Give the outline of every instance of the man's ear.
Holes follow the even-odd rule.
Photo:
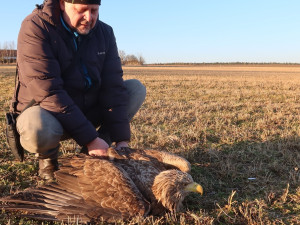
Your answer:
[[[65,1],[63,0],[59,0],[60,4],[60,8],[62,12],[63,11],[65,10]]]

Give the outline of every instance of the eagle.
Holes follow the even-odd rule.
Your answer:
[[[203,190],[202,186],[195,182],[190,174],[191,166],[187,160],[177,155],[163,151],[153,150],[145,150],[124,148],[120,150],[109,148],[107,157],[103,158],[90,156],[83,154],[79,154],[75,156],[67,156],[60,159],[60,169],[55,172],[56,181],[34,188],[30,188],[11,196],[5,197],[0,199],[2,209],[6,211],[15,211],[22,212],[27,217],[40,220],[87,223],[100,221],[113,222],[120,220],[128,220],[136,216],[161,215],[166,212],[179,212],[182,208],[182,202],[189,192],[194,192],[203,194]]]

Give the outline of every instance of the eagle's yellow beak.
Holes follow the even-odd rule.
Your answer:
[[[195,182],[193,183],[192,183],[188,185],[185,187],[185,191],[189,192],[193,192],[200,193],[202,196],[203,194],[203,190],[202,186]]]

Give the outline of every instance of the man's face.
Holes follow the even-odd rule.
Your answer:
[[[99,9],[99,5],[95,4],[86,4],[88,5],[80,4],[74,4],[63,1],[65,0],[60,0],[60,7],[63,13],[63,17],[65,21],[69,26],[71,29],[75,30],[80,34],[87,35],[90,31],[95,25],[97,21],[98,17]]]

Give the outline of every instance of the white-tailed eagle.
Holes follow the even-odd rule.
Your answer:
[[[14,195],[0,199],[2,208],[7,211],[17,211],[22,212],[28,217],[44,220],[62,221],[69,222],[71,221],[83,223],[101,221],[112,222],[121,219],[125,220],[137,216],[158,215],[168,211],[175,212],[180,210],[183,200],[189,192],[197,192],[202,194],[203,191],[201,186],[193,181],[193,179],[189,173],[191,168],[189,162],[185,159],[174,154],[161,151],[151,150],[140,150],[128,149],[117,151],[111,147],[108,151],[108,159],[98,158],[93,157],[82,154],[74,157],[65,157],[60,160],[61,165],[59,170],[55,172],[56,182],[55,182],[35,188],[30,188],[24,191]]]

